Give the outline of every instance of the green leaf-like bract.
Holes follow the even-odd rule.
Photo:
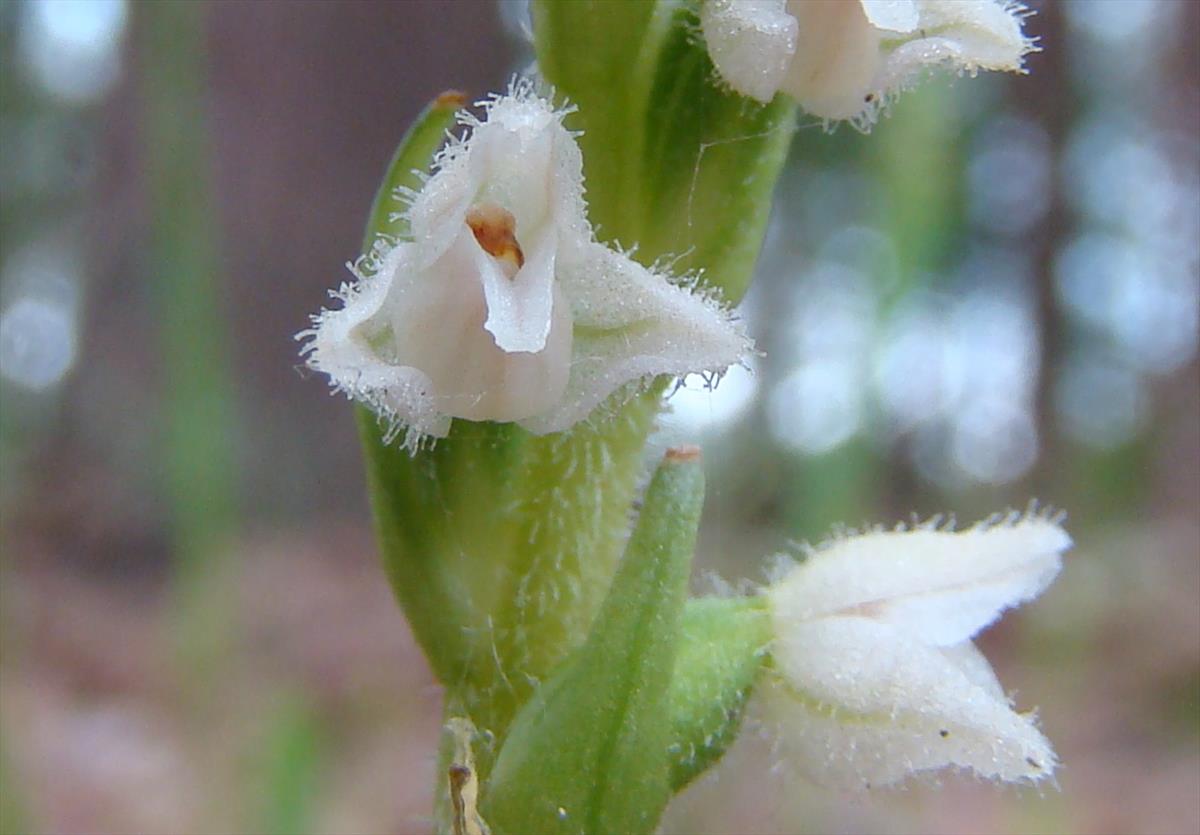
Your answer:
[[[648,487],[642,511],[609,592],[586,642],[520,711],[499,754],[484,800],[483,816],[499,835],[550,833],[651,833],[671,794],[668,748],[672,730],[668,711],[678,632],[703,496],[703,472],[697,457],[678,457],[668,454]]]
[[[704,280],[734,304],[746,291],[765,231],[774,185],[786,157],[795,121],[795,104],[781,95],[766,107],[722,87],[701,37],[694,3],[676,0],[612,2],[608,0],[535,0],[533,8],[539,68],[558,93],[578,108],[567,120],[568,126],[580,130],[591,218],[601,239],[637,247],[635,255],[646,264],[666,256],[677,271],[702,271]]]
[[[669,747],[672,790],[678,791],[718,760],[740,730],[743,710],[765,658],[772,633],[772,626],[765,598],[757,596],[748,598],[701,598],[688,601],[683,614],[669,704],[672,737]]]
[[[466,96],[456,91],[447,91],[438,96],[425,108],[402,138],[394,152],[373,201],[365,231],[363,250],[368,253],[377,238],[384,236],[395,239],[408,239],[408,226],[404,211],[407,207],[402,195],[406,190],[418,190],[435,154],[443,145],[460,109],[466,105]]]

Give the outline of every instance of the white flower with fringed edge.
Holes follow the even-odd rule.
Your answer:
[[[357,280],[335,292],[343,306],[317,314],[304,351],[311,367],[328,375],[334,387],[376,411],[413,448],[425,437],[445,437],[453,420],[514,422],[538,435],[567,429],[620,389],[630,390],[659,375],[718,374],[746,357],[752,346],[740,324],[710,293],[667,277],[596,241],[586,214],[581,154],[574,137],[562,124],[564,114],[520,82],[507,95],[485,102],[485,118],[461,117],[470,134],[441,152],[432,175],[412,198],[407,215],[412,240],[381,246],[354,266]]]
[[[780,90],[790,95],[809,113],[830,120],[852,119],[860,128],[869,126],[886,100],[913,84],[930,69],[942,67],[972,74],[980,70],[1022,71],[1022,57],[1034,49],[1033,42],[1022,33],[1023,5],[1003,0],[705,0],[701,10],[701,24],[711,59],[724,82],[739,93],[766,102]]]
[[[969,769],[983,777],[1013,782],[1036,782],[1050,776],[1057,765],[1054,751],[1029,716],[1015,712],[988,663],[970,640],[999,617],[1004,610],[1035,598],[1052,582],[1072,541],[1055,519],[1030,514],[1000,518],[957,533],[929,527],[842,537],[812,552],[766,592],[771,602],[775,636],[771,651],[774,665],[757,691],[765,728],[777,743],[784,762],[794,765],[819,782],[851,788],[892,784],[914,773],[949,767]]]

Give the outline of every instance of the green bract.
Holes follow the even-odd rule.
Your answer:
[[[784,162],[794,127],[795,105],[782,96],[766,106],[722,88],[700,37],[696,2],[549,2],[533,4],[535,40],[540,70],[560,95],[577,107],[567,124],[581,131],[591,215],[601,237],[637,248],[635,255],[645,263],[668,257],[676,269],[697,271],[732,302],[740,300],[749,283],[765,230],[774,186]]]
[[[586,642],[536,693],[520,712],[498,757],[483,810],[485,819],[500,832],[651,832],[670,796],[668,752],[672,728],[666,718],[681,615],[703,497],[703,477],[697,450],[667,455],[646,492],[644,504],[620,568]]]

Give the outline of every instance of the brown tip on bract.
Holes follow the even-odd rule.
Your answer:
[[[665,459],[669,461],[678,461],[678,462],[699,460],[701,453],[700,446],[687,444],[674,447],[668,448],[665,454]]]
[[[456,90],[447,90],[438,95],[434,101],[434,106],[441,109],[458,109],[467,105],[467,97],[464,92]]]

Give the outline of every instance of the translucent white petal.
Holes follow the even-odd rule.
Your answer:
[[[475,201],[488,201],[502,205],[516,216],[518,233],[523,237],[540,232],[542,226],[553,219],[565,194],[580,188],[582,170],[566,171],[559,156],[564,146],[555,140],[566,133],[555,112],[542,101],[502,99],[489,109],[488,119],[475,132],[472,138],[470,158]]]
[[[865,15],[871,25],[879,29],[897,33],[909,33],[918,28],[920,17],[918,0],[860,0]]]
[[[965,675],[967,679],[998,700],[1010,703],[990,663],[973,642],[967,641],[957,645],[940,649],[941,653]]]
[[[450,248],[434,263],[421,270],[413,260],[420,252],[414,244],[402,244],[389,253],[377,275],[360,282],[341,310],[323,313],[311,347],[309,364],[328,375],[338,388],[424,435],[444,436],[451,418],[518,420],[545,409],[561,397],[569,375],[571,344],[570,306],[559,296],[545,349],[537,353],[512,353],[502,350],[483,326],[487,308],[475,268],[478,246],[465,226]]]
[[[419,273],[397,268],[390,297],[381,311],[391,329],[388,339],[380,343],[390,362],[420,369],[432,382],[428,394],[442,413],[474,420],[519,420],[547,408],[563,394],[569,372],[571,349],[571,322],[567,304],[560,297],[544,349],[536,353],[505,351],[483,326],[488,309],[477,269],[479,248],[470,231],[465,228],[443,258]]]
[[[561,116],[549,103],[523,88],[513,95],[497,98],[488,105],[487,118],[481,122],[471,122],[472,132],[466,141],[450,145],[440,157],[436,171],[413,200],[408,214],[414,240],[423,244],[423,249],[439,252],[449,245],[472,204],[489,203],[503,207],[515,217],[517,237],[526,242],[541,238],[548,223],[568,234],[585,237],[591,233],[586,221],[583,194],[582,159],[577,144],[561,123]]]
[[[1017,715],[989,686],[982,686],[942,652],[912,639],[907,633],[865,618],[830,618],[796,626],[777,638],[773,651],[778,677],[769,677],[758,690],[765,720],[776,736],[786,760],[805,770],[815,781],[847,787],[892,784],[913,773],[953,766],[971,770],[988,779],[1035,782],[1051,775],[1057,763],[1050,745],[1028,716]]]
[[[521,422],[524,427],[539,433],[557,431],[579,420],[613,392],[628,383],[659,375],[679,375],[702,372],[719,372],[743,360],[752,346],[741,324],[714,300],[673,284],[633,260],[598,243],[589,243],[573,253],[560,252],[559,281],[573,308],[575,346],[570,378],[564,395],[552,409]]]
[[[512,277],[508,276],[490,255],[477,246],[474,260],[487,303],[487,316],[483,327],[492,334],[498,347],[509,352],[538,352],[544,348],[551,329],[556,253],[558,246],[557,231],[551,224],[541,236],[526,248],[524,265]]]
[[[354,399],[363,402],[387,420],[407,425],[415,436],[444,437],[448,431],[451,421],[449,416],[441,413],[430,395],[431,382],[424,373],[413,367],[392,364],[381,358],[373,342],[375,334],[361,326],[376,314],[388,293],[391,272],[362,279],[344,292],[342,308],[324,311],[316,317],[314,329],[300,336],[312,336],[304,350],[309,364],[314,370],[327,374],[333,387]],[[402,259],[403,251],[393,252],[393,258]]]
[[[920,28],[928,38],[941,37],[957,44],[961,55],[960,69],[971,71],[975,69],[1010,71],[1020,71],[1023,58],[1034,46],[1022,31],[1022,18],[1027,13],[1019,3],[996,0],[919,0],[920,14]]]
[[[992,0],[920,0],[919,37],[889,44],[885,48],[887,55],[871,85],[875,97],[881,99],[913,85],[931,69],[941,67],[960,72],[975,72],[981,69],[1020,72],[1024,57],[1034,47],[1022,31],[1018,6]]]
[[[738,92],[764,102],[770,101],[779,88],[796,48],[797,23],[794,17],[784,11],[784,0],[709,0],[701,6],[700,21],[710,56],[721,78]]]
[[[1072,542],[1060,525],[1043,517],[1027,516],[1016,521],[978,526],[958,533],[928,529],[893,532],[875,532],[838,539],[823,546],[770,590],[778,616],[788,622],[800,622],[831,615],[864,615],[908,630],[927,643],[947,647],[966,641],[997,618],[1002,611],[1037,596],[1049,585],[1061,567],[1061,555]]]
[[[854,118],[867,107],[863,100],[882,63],[881,51],[882,31],[871,25],[861,3],[843,0],[788,0],[787,9],[798,21],[798,35],[795,55],[782,86],[810,114],[831,119]]]

